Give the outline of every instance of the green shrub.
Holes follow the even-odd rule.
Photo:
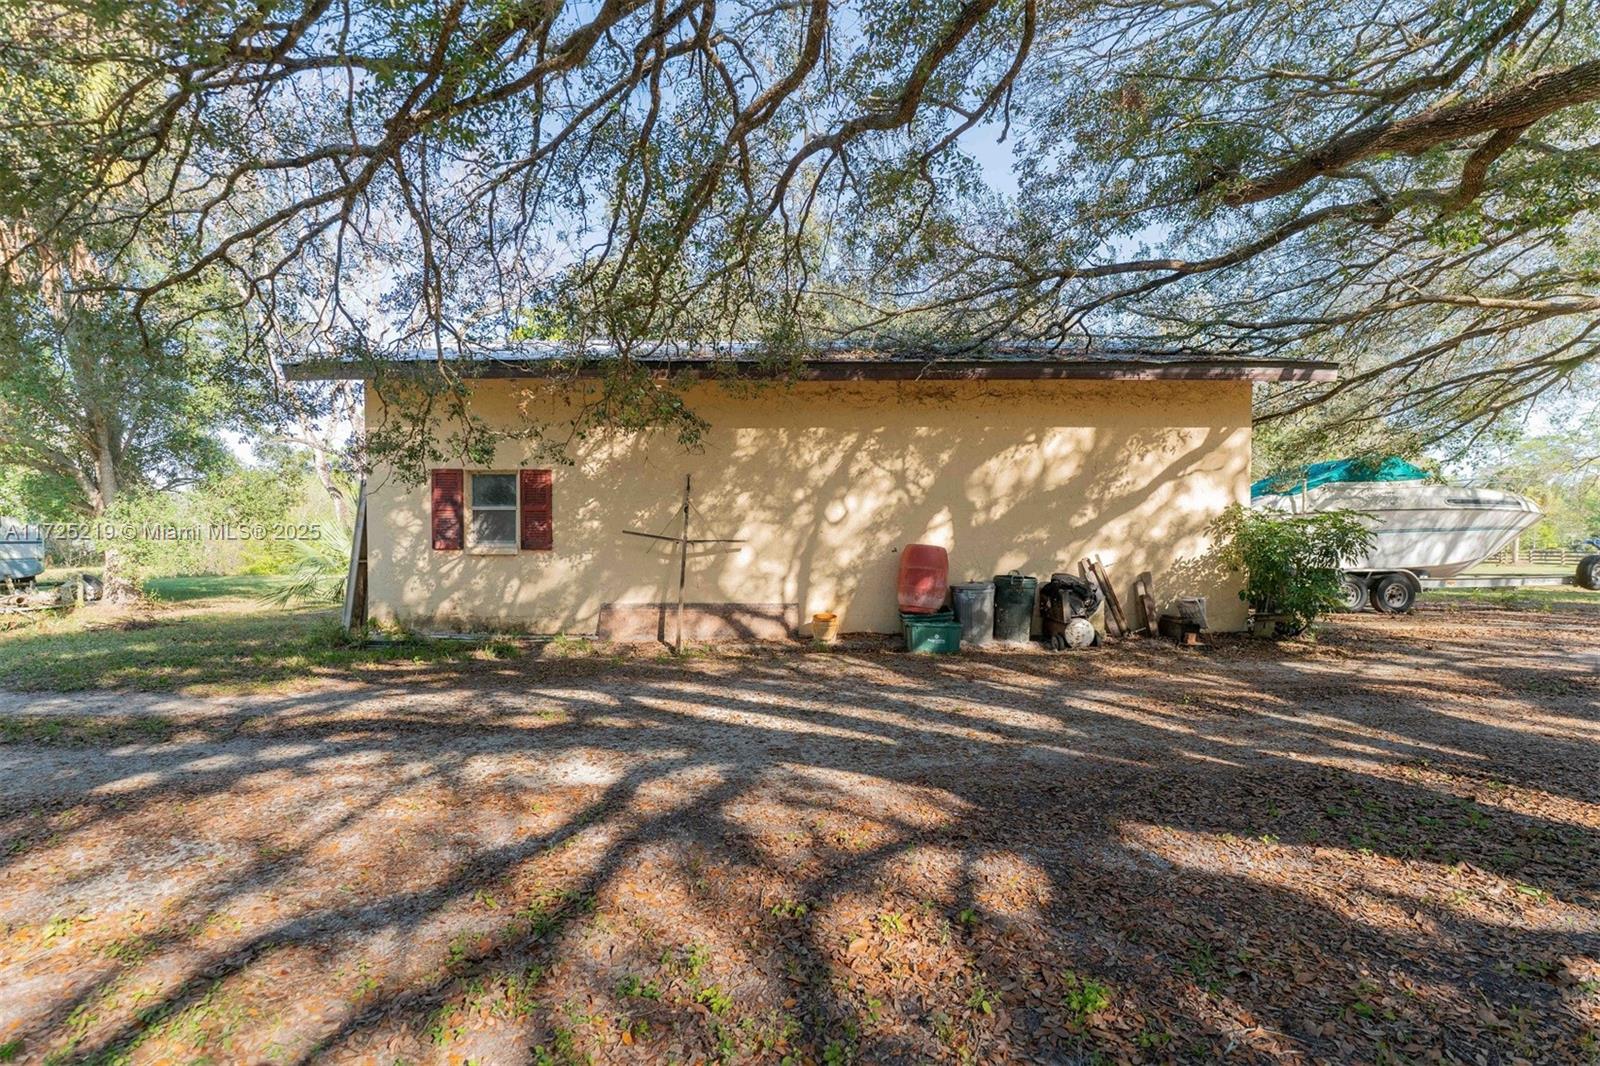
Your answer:
[[[1280,615],[1290,628],[1298,630],[1342,606],[1341,567],[1370,550],[1374,538],[1359,512],[1338,510],[1299,514],[1252,510],[1235,503],[1217,519],[1210,530],[1219,547],[1220,563],[1232,571],[1242,571],[1247,578],[1239,596],[1254,613]]]

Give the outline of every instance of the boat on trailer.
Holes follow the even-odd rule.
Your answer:
[[[1395,458],[1377,464],[1346,460],[1315,464],[1292,476],[1265,479],[1252,487],[1252,507],[1263,510],[1300,514],[1344,509],[1363,513],[1375,537],[1371,550],[1343,568],[1347,610],[1359,610],[1370,604],[1382,611],[1398,613],[1411,609],[1425,582],[1452,578],[1500,550],[1544,516],[1535,502],[1512,492],[1429,483],[1425,471]]]

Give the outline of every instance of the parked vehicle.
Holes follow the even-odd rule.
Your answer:
[[[1592,542],[1597,549],[1596,553],[1584,556],[1578,563],[1575,578],[1575,582],[1578,586],[1590,590],[1600,591],[1600,542]]]
[[[1297,513],[1344,509],[1368,514],[1374,534],[1374,547],[1363,557],[1351,561],[1344,571],[1347,609],[1359,610],[1370,604],[1381,611],[1396,613],[1411,610],[1424,580],[1451,578],[1498,551],[1543,517],[1539,507],[1523,496],[1503,491],[1428,483],[1424,471],[1395,459],[1376,466],[1343,461],[1309,467],[1298,485],[1281,478],[1258,484],[1263,491],[1253,494],[1252,507]]]
[[[44,542],[40,527],[0,517],[0,583],[9,578],[15,584],[30,584],[44,569]]]

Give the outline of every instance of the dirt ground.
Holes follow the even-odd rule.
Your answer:
[[[449,675],[226,699],[124,694],[0,696],[0,1061],[818,1062],[1350,1061],[1597,1062],[1600,1049],[1600,616],[1457,609],[1336,621],[1314,645],[1226,641],[1197,652],[1145,641],[1079,654],[997,653],[934,659],[868,649],[827,652],[758,648],[672,663],[524,657]]]

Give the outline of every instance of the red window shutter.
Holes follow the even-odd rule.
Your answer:
[[[457,469],[434,469],[432,473],[432,537],[434,550],[460,550],[463,546],[464,524],[464,471]]]
[[[552,471],[548,469],[521,469],[520,474],[520,541],[522,550],[553,551],[553,486]]]

